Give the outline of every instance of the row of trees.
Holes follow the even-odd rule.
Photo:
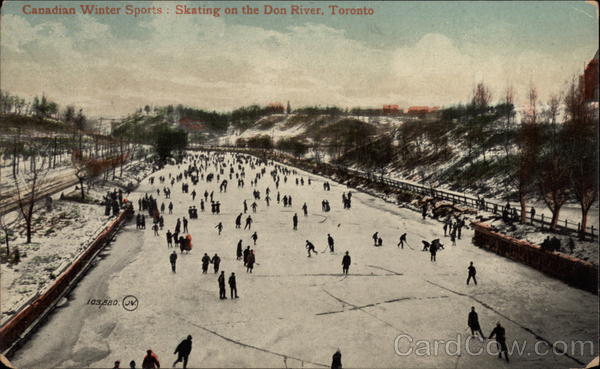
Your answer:
[[[486,153],[490,148],[503,147],[504,155],[504,160],[509,171],[510,182],[519,200],[521,221],[526,221],[529,200],[542,199],[552,214],[550,228],[555,229],[562,206],[569,201],[577,201],[581,208],[581,229],[585,230],[587,226],[587,215],[591,206],[597,199],[597,139],[598,117],[593,108],[585,99],[582,86],[577,79],[573,79],[562,93],[553,95],[544,104],[540,101],[537,89],[532,86],[526,93],[527,103],[518,123],[515,118],[516,114],[514,107],[515,94],[511,86],[505,90],[499,104],[491,106],[492,94],[484,83],[477,84],[473,91],[471,102],[464,106],[453,107],[442,112],[442,120],[458,123],[462,127],[454,131],[462,135],[468,151],[467,155],[470,164],[477,160],[486,161]]]

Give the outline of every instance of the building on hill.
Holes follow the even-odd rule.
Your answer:
[[[205,131],[207,126],[203,123],[186,117],[184,117],[180,119],[179,118],[177,126],[181,128],[188,133],[201,133]]]
[[[435,119],[439,117],[440,113],[440,107],[436,106],[432,107],[426,106],[413,106],[408,108],[407,115],[414,117],[421,118]]]
[[[395,104],[391,104],[387,105],[383,105],[382,111],[383,115],[400,115],[404,113],[403,109],[399,108],[399,106]]]

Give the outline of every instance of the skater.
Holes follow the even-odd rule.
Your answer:
[[[159,228],[158,223],[154,223],[152,227],[152,228],[154,232],[154,236],[159,236],[158,230]]]
[[[317,254],[317,250],[316,252],[315,247],[310,241],[306,240],[306,248],[308,251],[308,257],[311,257],[311,251]]]
[[[302,207],[302,209],[305,217],[306,215],[307,217],[307,205],[305,202]]]
[[[448,236],[447,235],[448,223],[444,223],[443,229],[444,233],[444,237]]]
[[[236,280],[235,273],[232,272],[230,277],[229,277],[228,281],[230,288],[231,299],[238,298],[237,291]]]
[[[172,202],[169,202],[168,209],[169,210],[169,214],[172,214],[173,209],[173,205]]]
[[[431,255],[430,260],[430,261],[434,262],[436,261],[437,247],[438,249],[437,243],[432,242],[429,247],[429,251]]]
[[[242,257],[243,252],[242,247],[242,240],[240,239],[237,245],[236,254],[236,260],[240,260]]]
[[[210,258],[207,254],[208,253],[205,253],[201,260],[202,262],[202,274],[206,274],[208,269],[208,265],[209,265],[211,259]]]
[[[243,213],[246,214],[248,209],[247,203],[245,199],[243,202],[243,205],[244,209]]]
[[[400,236],[399,242],[397,246],[402,248],[403,250],[404,244],[406,241],[407,243],[406,239],[406,235],[408,234],[404,233]]]
[[[176,265],[177,255],[175,251],[174,250],[170,256],[170,261],[173,273],[176,273]]]
[[[250,251],[250,246],[246,246],[248,247],[244,250],[243,255],[244,266],[247,266],[249,257],[251,250]]]
[[[343,272],[343,274],[348,274],[349,267],[351,263],[351,258],[348,251],[347,250],[342,260]]]
[[[220,258],[215,252],[215,255],[212,257],[211,262],[213,265],[215,275],[217,272],[218,274],[221,259]]]
[[[185,216],[184,218],[183,216],[183,231],[186,233],[190,232],[188,230],[188,221]]]
[[[298,220],[297,213],[295,213],[292,220],[293,222],[293,230],[297,230]]]
[[[186,369],[187,367],[188,359],[192,349],[192,336],[188,334],[187,339],[180,342],[176,349],[173,353],[178,355],[177,359],[172,365],[174,368],[178,362],[183,362],[183,368]]]
[[[475,333],[479,333],[482,340],[486,338],[485,337],[481,330],[480,325],[478,319],[478,315],[475,311],[475,307],[471,307],[471,311],[468,315],[468,327],[470,328],[472,337],[473,336],[475,336]]]
[[[338,350],[333,354],[332,359],[331,369],[342,369],[342,363],[341,359],[342,355],[341,354],[340,349],[336,349]]]
[[[504,353],[506,361],[509,362],[508,354],[507,350],[505,334],[505,330],[498,321],[497,325],[491,333],[489,337],[488,338],[490,339],[494,337],[495,337],[497,344],[499,347],[498,359],[502,357],[502,353]]]
[[[252,241],[253,239],[254,246],[256,246],[256,242],[258,237],[257,234],[257,232],[254,232],[251,237]]]
[[[334,241],[333,237],[329,234],[328,233],[327,238],[328,246],[331,253],[335,252],[334,251]]]
[[[246,218],[244,230],[249,229],[249,230],[251,229],[251,225],[253,221],[250,215]]]
[[[251,205],[253,213],[256,213],[257,205],[256,201],[255,203],[254,201]]]
[[[425,203],[422,207],[422,217],[424,221],[426,219],[427,209],[428,211],[427,207],[427,204]]]
[[[156,354],[150,349],[148,349],[146,355],[143,360],[142,365],[142,369],[159,369],[160,367],[160,363],[158,358]]]
[[[253,267],[255,263],[255,257],[254,250],[250,250],[248,257],[247,266],[247,271],[248,273],[252,273]]]
[[[219,222],[215,227],[218,231],[218,235],[222,235],[221,234],[223,227],[222,222]]]
[[[470,280],[473,279],[473,280],[476,286],[477,285],[476,274],[476,269],[474,266],[472,260],[468,268],[468,276],[466,284],[469,285]]]
[[[375,232],[372,236],[372,238],[374,242],[374,246],[377,246],[378,238],[379,240],[378,232]]]
[[[221,273],[218,278],[219,292],[219,296],[221,300],[226,299],[227,299],[226,294],[225,282],[225,278],[224,271],[221,271]]]
[[[241,213],[236,217],[235,222],[235,228],[237,229],[241,228],[241,221],[242,213]]]

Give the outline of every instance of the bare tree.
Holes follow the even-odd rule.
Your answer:
[[[487,109],[491,101],[492,97],[491,91],[489,89],[484,83],[485,82],[481,81],[474,87],[473,92],[471,103],[476,110],[483,112]]]
[[[26,243],[31,243],[32,233],[32,221],[34,208],[36,201],[40,199],[40,188],[43,181],[50,169],[50,164],[48,160],[49,149],[44,142],[30,138],[26,143],[33,158],[31,162],[32,163],[29,171],[22,171],[13,176],[14,180],[18,207],[25,222],[26,228]]]

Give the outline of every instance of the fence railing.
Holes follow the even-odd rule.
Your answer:
[[[508,206],[481,198],[439,189],[432,187],[391,178],[334,164],[319,162],[318,166],[327,166],[338,171],[373,182],[382,183],[394,188],[449,201],[454,203],[461,204],[502,216],[508,221],[519,223],[521,219],[518,208]],[[299,167],[304,167],[309,163],[316,164],[306,159],[299,158],[278,150],[246,148],[227,146],[193,145],[190,149],[197,149],[217,151],[227,151],[245,153],[278,161],[284,159]],[[582,231],[580,223],[571,221],[567,219],[558,219],[554,231],[576,232],[583,236],[593,240],[598,237],[598,229],[592,224]],[[551,223],[551,218],[542,214],[532,217],[530,212],[527,211],[526,222],[538,226],[543,229],[550,229]]]

